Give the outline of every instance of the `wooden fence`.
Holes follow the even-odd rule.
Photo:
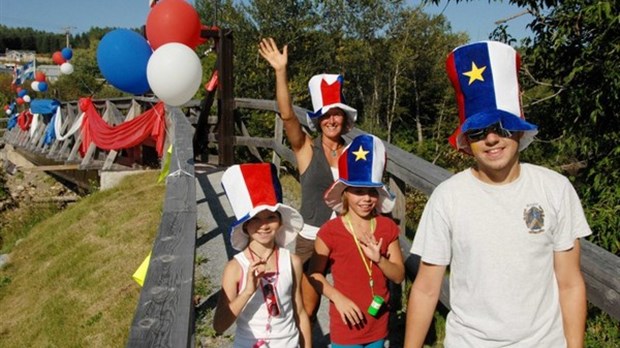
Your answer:
[[[194,167],[194,156],[191,143],[193,127],[200,112],[199,102],[193,101],[180,108],[167,108],[168,131],[174,148],[167,185],[163,216],[152,252],[151,261],[130,332],[127,347],[193,347],[194,318],[193,297],[193,281],[196,227],[196,213]],[[410,243],[405,235],[406,210],[404,197],[410,189],[418,190],[429,195],[437,185],[451,176],[450,172],[390,144],[385,144],[388,155],[387,171],[391,190],[397,194],[397,204],[392,214],[401,226],[401,245],[404,255],[409,255]],[[588,300],[593,304],[614,318],[620,320],[620,258],[585,240],[582,243],[582,270],[586,283]],[[293,152],[283,144],[283,124],[275,115],[277,108],[275,101],[237,98],[235,102],[235,109],[260,110],[275,114],[274,136],[264,138],[251,136],[242,122],[237,122],[237,134],[232,141],[234,146],[247,147],[252,154],[260,158],[259,148],[271,149],[275,153],[270,160],[278,165],[282,159],[295,164]],[[4,141],[33,152],[42,153],[64,163],[80,163],[81,169],[96,168],[103,169],[106,162],[118,165],[118,155],[93,149],[91,157],[86,161],[75,156],[79,135],[68,141],[55,143],[47,149],[39,143],[40,137],[25,135],[18,130],[4,133]],[[153,100],[146,98],[134,98],[102,101],[95,103],[108,115],[122,118],[122,114],[115,111],[152,105]],[[407,274],[411,279],[415,276],[419,260],[411,254],[406,260]],[[62,105],[69,117],[66,122],[76,117],[76,104],[66,103]],[[449,309],[447,277],[442,288],[441,301]],[[295,113],[302,124],[306,125],[305,110],[295,106]],[[354,129],[345,136],[350,139],[364,132],[360,129]],[[217,137],[211,133],[208,141],[217,147]]]

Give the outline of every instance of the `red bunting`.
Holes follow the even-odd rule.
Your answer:
[[[17,121],[20,128],[24,131],[28,131],[32,122],[33,118],[33,114],[26,110],[27,111],[22,111],[19,115]]]
[[[117,150],[130,148],[139,145],[150,137],[156,141],[156,149],[159,157],[162,157],[165,138],[165,107],[163,102],[159,102],[152,108],[133,119],[116,126],[111,126],[106,123],[98,113],[90,98],[80,98],[79,103],[80,109],[84,112],[84,116],[81,127],[82,141],[80,148],[81,155],[84,156],[91,142],[101,149],[108,151],[113,150]]]

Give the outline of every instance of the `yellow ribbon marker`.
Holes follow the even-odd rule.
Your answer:
[[[172,153],[172,145],[171,143],[164,158],[163,162],[162,167],[157,183],[161,183],[164,182],[169,173]]]
[[[132,276],[135,281],[142,287],[146,276],[150,261],[151,256],[151,252],[149,252],[149,253]]]

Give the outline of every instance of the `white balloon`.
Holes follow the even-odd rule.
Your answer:
[[[29,103],[31,102],[31,97],[29,95],[25,95],[23,98],[24,102]]]
[[[68,62],[64,62],[60,67],[61,74],[62,73],[66,75],[70,75],[74,70],[74,68],[72,64]]]
[[[147,78],[150,88],[156,96],[167,104],[173,106],[179,106],[189,101],[196,93],[202,80],[202,68],[200,60],[195,52],[189,47],[180,43],[173,42],[161,46],[154,51],[149,59],[147,66]]]
[[[7,115],[11,115],[12,114],[12,110],[10,109],[9,109],[5,110],[5,111]]]
[[[40,92],[39,85],[39,81],[33,81],[31,84],[31,88],[35,91]]]

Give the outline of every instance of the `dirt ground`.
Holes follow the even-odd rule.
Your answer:
[[[45,201],[69,202],[78,198],[76,194],[53,177],[44,172],[28,170],[14,169],[10,163],[5,160],[0,159],[1,171],[5,181],[4,186],[9,195],[0,202],[0,211],[17,207],[25,203],[47,202]]]

